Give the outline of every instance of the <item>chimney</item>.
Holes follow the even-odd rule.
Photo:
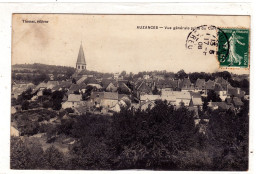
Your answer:
[[[240,94],[240,88],[237,88],[237,94]]]

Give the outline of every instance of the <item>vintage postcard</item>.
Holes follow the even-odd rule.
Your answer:
[[[11,112],[11,143],[10,159],[11,169],[74,170],[123,170],[132,169],[186,171],[247,171],[249,167],[249,114],[250,30],[250,16],[192,15],[106,15],[84,14],[12,14],[12,79]]]

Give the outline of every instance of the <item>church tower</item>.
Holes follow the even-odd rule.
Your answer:
[[[86,68],[86,64],[83,48],[82,43],[81,43],[79,51],[77,60],[76,65],[77,72],[78,71],[85,70]]]

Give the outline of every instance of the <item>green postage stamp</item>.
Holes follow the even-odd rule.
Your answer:
[[[234,28],[236,29],[229,28],[225,28],[221,29],[220,27],[218,34],[218,52],[217,56],[220,63],[220,67],[231,67],[248,68],[249,66],[249,30],[247,29],[240,29]]]

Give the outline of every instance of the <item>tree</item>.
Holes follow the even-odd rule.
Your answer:
[[[44,169],[46,165],[45,164],[45,160],[43,156],[43,149],[42,149],[40,144],[36,141],[29,141],[28,139],[24,140],[26,141],[26,143],[21,140],[20,138],[16,137],[11,137],[11,158],[10,156],[11,164],[11,168],[14,169]]]
[[[20,124],[19,127],[22,136],[26,135],[31,136],[37,134],[39,131],[39,125],[38,121],[36,121],[24,120],[23,123]]]
[[[210,145],[214,151],[212,151],[214,157],[213,162],[214,170],[244,170],[244,171],[248,169],[248,133],[249,129],[248,122],[249,118],[248,117],[248,106],[245,102],[245,105],[237,115],[231,110],[217,110],[213,111],[211,115],[212,115],[208,125],[208,130],[207,135],[209,138],[208,140]]]
[[[28,110],[29,106],[29,103],[26,99],[24,102],[23,100],[22,106],[22,110]]]
[[[90,85],[89,84],[86,88],[85,95],[86,93],[86,97],[89,97],[91,95],[92,91],[96,91],[97,89],[97,88]]]
[[[125,70],[121,72],[120,76],[124,76],[122,77],[126,76],[126,71]]]
[[[67,108],[64,110],[68,113],[74,113],[74,110],[71,108]]]
[[[207,101],[217,102],[221,102],[222,101],[220,97],[219,98],[219,94],[218,96],[217,93],[213,90],[209,90],[207,94]]]
[[[128,80],[126,84],[129,89],[131,89],[132,92],[134,89],[134,85]]]
[[[240,88],[245,91],[248,96],[249,93],[249,81],[247,79],[243,79],[240,83]]]
[[[48,169],[64,169],[65,165],[65,158],[62,152],[61,152],[53,146],[50,147],[45,151],[44,156],[47,162]]]
[[[155,86],[155,87],[152,91],[153,95],[159,95],[160,93],[160,92],[157,88],[157,86]]]
[[[41,82],[46,82],[50,80],[49,76],[45,73],[44,72],[40,72],[40,75],[36,76],[34,76],[33,80],[32,80],[35,85],[37,85]]]
[[[61,105],[63,97],[64,97],[64,93],[66,92],[62,91],[54,91],[52,94],[52,100],[53,106],[51,107],[55,110],[60,110],[62,105]]]
[[[61,104],[61,100],[54,100],[53,102],[52,109],[55,110],[60,110],[62,106]]]
[[[126,168],[130,169],[133,168],[160,169],[178,169],[178,157],[177,155],[183,151],[188,151],[192,148],[196,147],[198,140],[198,136],[197,129],[194,124],[194,113],[190,112],[187,108],[183,107],[176,110],[170,105],[168,105],[166,101],[162,101],[158,100],[153,108],[145,112],[141,111],[134,112],[131,110],[122,110],[120,113],[113,116],[112,137],[112,142],[114,156],[117,156],[116,161],[116,165],[119,169]]]
[[[76,79],[74,77],[72,80],[73,85],[74,84],[76,84]]]
[[[203,105],[203,109],[204,113],[208,108],[208,103],[209,105],[208,100],[206,97],[202,97]]]
[[[72,157],[70,161],[71,165],[70,168],[73,169],[110,169],[110,165],[113,165],[113,155],[109,148],[108,144],[111,143],[111,117],[104,116],[100,116],[87,114],[88,115],[84,115],[76,117],[75,124],[73,124],[72,132],[72,136],[79,140],[74,144],[70,153]],[[111,149],[112,147],[114,145],[111,145]]]
[[[11,158],[10,156],[11,164],[11,168],[14,169],[29,169],[31,166],[30,167],[31,161],[29,157],[30,157],[30,150],[26,148],[26,147],[23,142],[19,139],[17,138],[12,138],[11,136]]]
[[[51,104],[53,103],[48,100],[44,101],[42,104],[43,108],[51,108],[53,104]]]
[[[187,75],[183,69],[179,71],[178,70],[177,74],[176,74],[179,79],[183,79],[187,77]]]
[[[43,95],[47,96],[51,96],[52,94],[52,93],[51,89],[49,89],[45,88],[42,93],[43,93]]]
[[[32,90],[31,88],[28,88],[26,91],[22,92],[22,94],[18,96],[17,101],[18,105],[20,103],[22,103],[26,100],[30,100],[31,99],[33,95],[31,94]]]
[[[231,75],[228,71],[224,71],[222,72],[218,72],[211,74],[215,77],[222,77],[226,80],[227,80],[231,79]]]
[[[11,106],[14,106],[18,104],[18,100],[17,99],[12,97],[11,100]]]

